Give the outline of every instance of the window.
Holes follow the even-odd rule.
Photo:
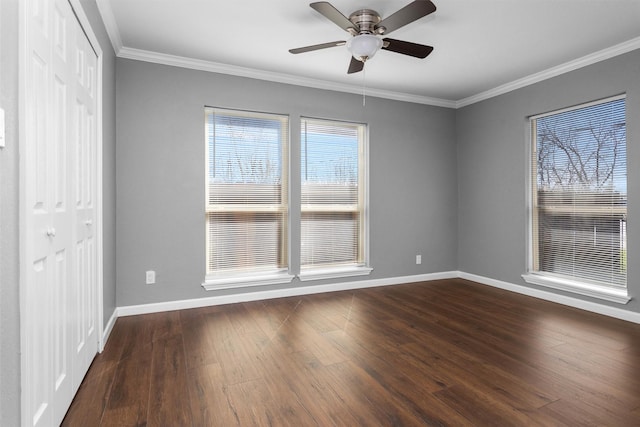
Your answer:
[[[627,179],[625,97],[616,97],[602,101],[541,115],[531,118],[532,144],[531,169],[531,252],[529,264],[529,274],[524,277],[528,282],[566,290],[623,303],[629,300],[626,290],[627,276]]]
[[[349,275],[368,274],[371,270],[366,265],[366,211],[366,125],[314,119],[302,118],[301,124],[301,280]]]
[[[289,282],[293,277],[287,274],[288,264],[288,196],[287,189],[288,117],[279,115],[209,108],[205,108],[206,170],[206,279],[203,285],[206,289],[215,289],[233,286]]]

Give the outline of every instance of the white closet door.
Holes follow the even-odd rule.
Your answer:
[[[93,230],[95,226],[96,156],[96,58],[67,0],[26,0],[24,4],[24,105],[21,180],[24,201],[21,208],[23,213],[21,262],[22,266],[22,326],[23,425],[36,426],[58,425],[64,416],[79,385],[98,349],[96,322],[97,304],[96,297],[97,277],[95,240]]]
[[[74,368],[73,384],[74,392],[78,387],[97,351],[98,341],[96,320],[97,316],[97,255],[95,226],[96,220],[96,166],[97,162],[96,143],[97,134],[96,125],[96,92],[97,57],[79,25],[77,25],[76,43],[74,52],[75,70],[75,98],[73,104],[74,123],[75,129],[73,133],[74,158],[73,195],[74,225],[75,229],[73,242],[75,274],[73,282],[75,286],[73,305],[76,309],[75,329],[73,334],[74,346],[73,364]]]

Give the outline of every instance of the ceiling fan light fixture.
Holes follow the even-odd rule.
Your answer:
[[[347,43],[347,48],[355,58],[363,62],[373,57],[378,50],[382,47],[383,43],[382,39],[372,34],[362,34],[352,37]]]

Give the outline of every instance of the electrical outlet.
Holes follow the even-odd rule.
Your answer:
[[[420,254],[416,255],[416,264],[419,265],[421,264],[422,260],[422,258]]]
[[[155,271],[151,270],[147,271],[146,272],[146,284],[155,284],[156,280],[156,275]]]

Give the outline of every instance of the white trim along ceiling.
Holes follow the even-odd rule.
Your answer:
[[[363,89],[362,80],[358,80],[358,84],[352,84],[320,78],[306,77],[299,74],[268,71],[248,66],[233,65],[226,63],[183,56],[173,53],[169,53],[134,47],[135,40],[128,45],[118,21],[115,6],[120,5],[121,15],[124,2],[120,0],[97,0],[98,7],[117,57],[210,72],[225,74],[269,81],[356,94],[362,93]],[[450,108],[459,108],[469,105],[575,70],[640,48],[640,30],[629,33],[632,38],[576,58],[549,66],[552,62],[547,61],[546,68],[500,84],[487,90],[483,90],[460,99],[448,99],[414,94],[409,91],[386,90],[367,85],[366,92],[370,96]],[[482,3],[472,2],[479,11],[485,11],[476,18],[482,20],[493,14],[503,14],[505,21],[505,31],[515,26],[513,12],[526,11],[526,2],[497,2],[493,0],[482,0]],[[558,6],[558,2],[541,1],[537,3],[541,9],[549,10],[548,14],[552,16],[551,7],[566,7],[568,11],[578,8],[584,9],[585,4],[592,6],[599,2],[599,7],[611,8],[624,5],[622,1],[579,2],[564,0],[565,4]],[[296,16],[306,24],[310,20],[324,20],[317,13],[309,8],[307,4],[297,2],[301,10],[295,10]],[[445,7],[456,7],[455,11],[467,10],[471,5],[461,0],[447,0],[449,4],[443,4],[435,0],[435,4],[441,7],[432,15],[445,14]],[[320,31],[326,23],[326,33],[321,32],[315,36],[319,42],[337,36],[330,22],[320,22]],[[544,27],[536,28],[547,24],[539,21],[534,25],[528,21],[524,20],[522,30],[531,32],[531,37],[535,37],[535,31],[544,31]],[[535,55],[534,46],[522,46],[517,48],[519,56],[513,58],[514,62],[529,55]],[[269,7],[287,7],[286,14],[293,14],[291,7],[296,8],[295,2],[286,3],[287,0],[279,0],[273,4],[269,3]],[[441,24],[432,17],[427,17],[423,23],[416,23],[412,24],[430,28]],[[579,28],[579,24],[555,17],[556,21],[566,22],[569,34]],[[346,1],[335,0],[331,3],[338,9],[348,8],[350,3]],[[611,31],[611,26],[597,28],[593,33],[607,35],[606,31]],[[635,7],[632,14],[639,13],[636,17],[624,17],[627,23],[630,19],[640,19],[640,7]],[[302,44],[296,35],[289,38],[292,47]],[[451,21],[455,17],[447,16],[437,18],[448,21],[441,26],[452,25]],[[399,2],[384,7],[391,9],[403,7],[404,3]],[[486,46],[487,50],[497,50],[502,49],[503,45],[497,46]],[[234,36],[226,37],[222,36],[227,44],[234,40]],[[371,0],[367,2],[382,7],[380,2],[376,0]],[[146,8],[159,7],[156,3],[149,3]],[[212,32],[216,31],[215,21],[212,17]],[[547,43],[549,39],[540,38],[539,44]],[[341,69],[346,68],[346,64],[334,64]],[[269,28],[270,35],[279,29]],[[509,3],[510,11],[505,11],[505,4]],[[506,34],[494,29],[492,33]],[[163,13],[156,9],[153,15]],[[249,7],[251,2],[245,4],[241,7]],[[404,36],[401,29],[397,34]],[[474,34],[466,35],[468,40]],[[591,17],[597,12],[591,11]],[[468,70],[470,74],[477,70]],[[547,12],[541,11],[542,17]],[[265,29],[270,24],[265,22]],[[255,33],[261,32],[252,28]],[[484,35],[475,34],[479,38]],[[502,67],[501,63],[495,67]],[[345,33],[344,39],[349,36]],[[433,45],[438,44],[436,39]],[[622,11],[631,9],[618,9]],[[487,23],[488,28],[492,23]],[[314,26],[314,32],[318,29]]]

